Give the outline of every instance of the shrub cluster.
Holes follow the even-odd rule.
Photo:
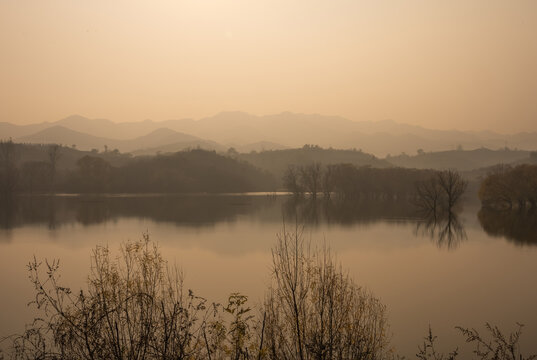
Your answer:
[[[299,196],[308,192],[313,198],[318,193],[322,192],[328,197],[333,194],[342,199],[372,198],[379,199],[411,198],[416,196],[416,183],[433,177],[436,172],[432,170],[424,170],[397,168],[382,168],[360,167],[350,164],[335,164],[323,166],[318,163],[313,163],[303,166],[289,166],[284,175],[283,182],[286,189],[294,194]]]
[[[282,231],[272,252],[272,280],[263,303],[255,310],[249,306],[247,296],[236,293],[230,294],[227,304],[212,303],[185,288],[181,272],[167,264],[156,245],[145,234],[142,240],[126,242],[121,249],[121,257],[113,256],[107,247],[97,247],[92,253],[92,263],[87,289],[74,292],[59,282],[59,261],[39,263],[35,258],[28,266],[31,280],[36,292],[34,303],[42,314],[24,333],[4,340],[11,340],[11,347],[7,353],[0,352],[0,359],[184,359],[234,360],[263,359],[271,360],[400,359],[390,347],[386,307],[368,291],[355,284],[336,262],[327,246],[316,251],[304,240],[298,227],[292,232]],[[474,356],[483,360],[535,360],[535,355],[523,357],[519,343],[521,328],[506,337],[498,328],[487,324],[491,339],[482,336],[474,329],[458,328],[467,342],[475,344]],[[418,348],[417,359],[457,359],[458,350],[444,356],[435,349],[436,338],[430,330],[422,346]]]
[[[113,257],[107,247],[98,247],[93,251],[91,271],[87,289],[76,292],[59,283],[58,261],[40,263],[34,259],[29,265],[30,276],[36,292],[35,305],[44,312],[25,333],[13,339],[11,357],[15,359],[289,359],[383,359],[388,355],[387,310],[372,294],[355,285],[337,266],[329,252],[308,251],[300,235],[294,236],[283,232],[273,252],[273,280],[264,303],[255,311],[249,306],[247,296],[235,293],[230,295],[227,304],[210,303],[205,299],[184,288],[182,273],[167,265],[154,243],[145,235],[143,240],[123,244],[120,257]]]
[[[479,197],[484,207],[488,207],[500,209],[508,209],[517,208],[521,209],[529,207],[534,209],[537,205],[537,165],[524,164],[513,167],[509,166],[498,166],[483,180],[479,190]]]

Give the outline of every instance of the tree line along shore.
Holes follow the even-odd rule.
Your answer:
[[[537,166],[532,164],[497,165],[482,170],[478,176],[453,170],[444,170],[405,168],[393,166],[373,156],[354,150],[323,149],[317,146],[307,145],[300,149],[244,154],[239,154],[232,149],[225,153],[196,149],[161,155],[134,157],[117,151],[85,152],[58,145],[42,145],[16,144],[11,141],[1,141],[0,146],[0,191],[3,195],[20,193],[29,194],[72,193],[219,193],[268,191],[287,191],[298,197],[307,196],[314,198],[322,194],[325,198],[352,199],[363,198],[392,199],[397,198],[418,199],[419,207],[436,208],[442,198],[441,193],[459,198],[466,189],[469,181],[478,194],[483,206],[496,209],[533,209],[537,203]],[[454,202],[452,198],[448,200],[448,207],[453,208]]]

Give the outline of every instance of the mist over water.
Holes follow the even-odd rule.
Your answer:
[[[328,244],[336,253],[338,259],[357,283],[368,288],[388,306],[393,343],[399,353],[412,358],[431,324],[442,350],[451,350],[455,343],[463,343],[462,338],[453,328],[457,325],[481,329],[486,321],[512,331],[516,321],[524,323],[523,350],[529,353],[537,351],[537,313],[533,310],[537,299],[534,276],[537,271],[537,235],[533,214],[511,218],[484,211],[471,201],[455,219],[433,223],[416,215],[411,204],[403,201],[360,201],[349,203],[319,199],[296,201],[289,195],[263,194],[98,196],[22,196],[0,206],[0,285],[6,295],[0,298],[0,308],[11,310],[0,312],[0,337],[19,331],[33,318],[33,311],[25,305],[32,300],[33,290],[27,279],[26,265],[35,254],[38,259],[60,258],[63,283],[76,289],[83,286],[89,270],[91,250],[97,245],[108,245],[115,252],[126,239],[139,239],[146,230],[161,247],[164,258],[184,269],[187,287],[212,301],[223,301],[232,292],[245,293],[255,304],[260,302],[269,280],[271,259],[270,251],[283,227],[304,226],[304,236],[318,246]]]

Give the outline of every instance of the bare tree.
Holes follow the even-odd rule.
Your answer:
[[[300,178],[304,188],[307,192],[311,195],[312,199],[316,199],[318,193],[321,188],[322,168],[320,163],[312,163],[305,166],[300,169]]]
[[[433,177],[428,180],[417,183],[416,187],[417,195],[416,204],[421,212],[428,217],[431,217],[436,220],[439,210],[441,203],[441,196],[442,198],[441,190],[436,177]]]
[[[291,192],[296,196],[302,196],[304,190],[302,185],[300,181],[300,168],[292,165],[289,165],[284,174],[283,180],[283,184],[286,189]]]
[[[438,183],[443,192],[446,199],[446,205],[448,210],[451,211],[459,200],[466,190],[468,183],[462,176],[459,172],[452,170],[446,170],[438,173]]]
[[[269,359],[380,359],[385,357],[388,343],[387,334],[386,307],[367,291],[357,286],[340,268],[326,246],[320,251],[311,251],[309,243],[303,241],[301,230],[297,227],[294,233],[283,232],[278,238],[278,242],[273,250],[273,276],[274,282],[267,295],[265,302],[266,320],[265,331],[266,343],[263,354]]]
[[[335,186],[335,165],[330,165],[330,164],[325,167],[325,168],[322,175],[322,188],[323,194],[326,199],[330,199],[331,195],[334,190]]]
[[[466,190],[468,183],[459,172],[452,170],[446,170],[437,172],[427,180],[416,183],[416,204],[420,210],[424,212],[426,216],[431,216],[435,218],[442,214],[453,212],[455,206],[459,201]]]

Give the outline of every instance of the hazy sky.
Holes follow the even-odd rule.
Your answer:
[[[0,0],[0,120],[22,124],[56,120],[74,113],[118,121],[161,120],[186,117],[199,118],[227,110],[240,110],[260,115],[285,111],[339,115],[355,120],[377,120],[388,119],[435,128],[488,129],[506,132],[525,130],[537,131],[537,0],[492,0],[406,1],[311,0]]]

